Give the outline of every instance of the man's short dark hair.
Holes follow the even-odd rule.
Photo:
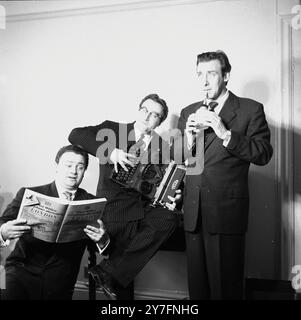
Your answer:
[[[220,61],[222,72],[223,77],[226,74],[224,73],[229,73],[231,70],[231,66],[229,60],[227,56],[223,51],[219,50],[216,51],[210,52],[206,52],[202,53],[197,56],[197,65],[201,62],[207,62],[212,60],[216,60]]]
[[[72,152],[83,156],[85,161],[85,170],[87,169],[89,161],[89,158],[88,153],[79,146],[75,145],[68,145],[61,148],[60,148],[56,155],[55,160],[56,163],[58,164],[61,157],[64,153],[68,152]]]
[[[154,101],[158,103],[162,106],[162,113],[163,113],[160,119],[160,124],[167,118],[168,114],[168,107],[165,101],[156,94],[150,94],[143,98],[139,105],[139,110],[141,109],[142,105],[145,101],[149,99]]]

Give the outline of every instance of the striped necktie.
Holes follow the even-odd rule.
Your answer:
[[[215,101],[211,101],[208,106],[208,110],[211,111],[215,111],[213,110],[217,107],[218,103]]]
[[[72,193],[68,191],[64,191],[66,192],[63,192],[63,194],[65,198],[66,199],[70,201],[72,201]]]
[[[211,136],[215,134],[213,129],[211,127],[207,128],[204,132],[204,145],[206,148],[206,144],[207,146],[209,136]],[[211,101],[208,105],[208,110],[214,112],[214,110],[217,106],[219,104],[215,101]]]

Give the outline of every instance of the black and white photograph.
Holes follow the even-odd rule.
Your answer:
[[[0,1],[0,309],[10,300],[85,300],[97,307],[97,316],[133,317],[144,314],[150,317],[187,315],[192,319],[201,315],[201,301],[301,300],[301,0],[42,0],[37,1]]]

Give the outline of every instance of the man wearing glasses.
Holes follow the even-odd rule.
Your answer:
[[[151,207],[148,199],[141,193],[135,190],[130,190],[110,179],[113,170],[118,171],[123,169],[127,171],[134,163],[138,155],[133,153],[133,147],[139,145],[139,150],[141,154],[147,151],[149,163],[165,163],[170,159],[164,159],[169,153],[163,151],[169,149],[169,145],[154,131],[168,116],[168,108],[165,101],[156,94],[150,94],[141,101],[134,122],[125,124],[109,121],[105,121],[99,125],[73,129],[68,140],[73,144],[79,145],[93,156],[97,156],[99,163],[99,179],[96,196],[108,198],[103,220],[111,240],[109,247],[106,251],[109,255],[109,259],[104,259],[92,272],[109,299],[133,299],[133,280],[157,251],[162,244],[167,240],[176,228],[178,219],[174,210],[176,201],[180,198],[180,193],[174,198],[170,197],[171,203],[164,207]]]

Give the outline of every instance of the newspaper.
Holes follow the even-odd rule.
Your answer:
[[[31,226],[31,232],[32,236],[41,240],[55,243],[70,242],[87,238],[87,236],[83,230],[87,225],[95,226],[98,227],[97,219],[101,219],[102,217],[106,202],[106,198],[93,199],[89,200],[70,201],[63,199],[47,196],[26,188],[22,201],[18,215],[18,218],[26,219],[27,225]]]

